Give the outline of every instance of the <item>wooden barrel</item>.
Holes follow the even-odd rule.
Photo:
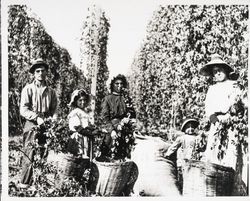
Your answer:
[[[185,160],[183,168],[183,196],[230,196],[232,192],[235,171],[231,168],[207,162],[192,160]]]
[[[134,183],[137,178],[131,178],[136,174],[132,174],[132,170],[135,165],[135,163],[131,161],[121,162],[117,162],[113,163],[109,162],[104,162],[94,161],[95,166],[96,165],[98,173],[98,179],[95,191],[97,195],[106,196],[121,196],[127,190],[125,189],[129,184],[131,187],[131,182],[133,182]]]

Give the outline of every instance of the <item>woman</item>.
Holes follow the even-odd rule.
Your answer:
[[[214,79],[215,84],[209,87],[206,97],[205,104],[205,108],[206,116],[209,118],[211,125],[208,135],[206,151],[204,152],[205,160],[214,163],[234,168],[235,169],[237,157],[236,147],[233,142],[237,140],[234,135],[231,129],[227,128],[223,128],[223,122],[230,121],[230,114],[232,111],[232,107],[236,102],[240,95],[240,91],[236,84],[236,81],[230,80],[229,76],[233,71],[232,67],[222,60],[221,56],[217,54],[212,55],[210,62],[200,69],[200,73],[205,76],[210,76]],[[223,137],[223,133],[225,134]]]
[[[71,136],[71,139],[75,140],[77,142],[77,146],[71,147],[68,148],[71,150],[77,150],[75,151],[77,155],[82,157],[83,158],[89,158],[90,152],[89,147],[89,143],[90,131],[88,131],[88,127],[90,126],[93,121],[92,117],[90,114],[89,103],[90,105],[90,95],[88,94],[83,90],[75,90],[72,94],[70,104],[69,102],[69,107],[72,109],[68,116],[68,118],[69,126],[70,130],[74,132]]]
[[[104,127],[106,129],[107,133],[104,138],[102,146],[102,154],[107,155],[108,155],[109,150],[113,139],[117,137],[116,133],[111,131],[116,130],[119,126],[122,119],[127,118],[135,118],[136,114],[132,104],[132,101],[125,90],[126,90],[128,84],[126,79],[124,75],[119,74],[111,80],[110,89],[111,93],[105,97],[105,98],[102,105],[102,110],[101,114]]]

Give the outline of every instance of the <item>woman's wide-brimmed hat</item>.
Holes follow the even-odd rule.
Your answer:
[[[199,124],[199,121],[193,118],[188,118],[184,120],[182,126],[181,127],[181,131],[184,132],[185,131],[185,127],[187,124],[188,123],[192,122],[191,123],[195,126],[193,127],[197,128]]]
[[[212,75],[212,70],[213,66],[217,65],[224,68],[228,73],[229,74],[234,71],[232,67],[224,61],[223,61],[221,56],[218,54],[214,54],[212,55],[211,56],[211,61],[209,62],[204,66],[200,69],[200,74],[206,76],[212,76],[213,74]]]
[[[37,59],[33,61],[31,66],[29,70],[29,72],[33,74],[36,68],[38,68],[40,66],[44,66],[47,71],[48,71],[49,66],[48,65],[43,59],[39,58],[40,59]]]
[[[71,96],[71,99],[69,104],[67,105],[70,107],[74,107],[75,105],[74,106],[76,99],[75,101],[76,97],[81,96],[85,96],[87,98],[88,102],[88,104],[89,104],[91,97],[85,90],[81,89],[76,89],[78,90],[74,90]]]

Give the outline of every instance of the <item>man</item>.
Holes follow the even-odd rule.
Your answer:
[[[23,187],[27,187],[32,184],[32,177],[33,175],[32,162],[36,151],[28,146],[29,142],[33,142],[35,140],[35,136],[33,132],[28,132],[35,126],[43,124],[45,119],[51,117],[56,118],[57,99],[55,91],[47,85],[46,80],[47,73],[49,68],[48,64],[41,59],[37,59],[32,65],[29,71],[34,76],[34,80],[31,84],[27,84],[23,89],[21,95],[20,109],[20,113],[26,120],[23,131],[23,143],[24,155],[22,163],[22,167],[21,184],[23,184]],[[38,139],[40,144],[45,143],[45,137]]]

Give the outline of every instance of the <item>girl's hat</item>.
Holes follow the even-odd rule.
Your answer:
[[[185,127],[187,124],[188,123],[192,122],[191,123],[195,126],[193,127],[197,128],[199,124],[199,121],[193,118],[188,118],[186,119],[185,119],[181,127],[181,131],[184,132],[185,131]]]
[[[70,107],[74,106],[76,97],[80,96],[78,95],[82,96],[85,96],[87,99],[89,104],[90,100],[90,96],[85,90],[81,89],[80,90],[78,89],[76,90],[74,90],[71,96],[71,99],[69,104],[67,105]]]
[[[225,61],[223,61],[221,56],[218,54],[214,54],[212,55],[211,56],[211,61],[209,62],[204,66],[200,69],[200,74],[206,76],[213,76],[212,71],[212,67],[215,65],[217,65],[224,68],[228,73],[228,74],[234,71],[232,67],[228,65]]]
[[[39,58],[40,59],[35,60],[32,64],[29,70],[29,72],[33,74],[36,68],[41,67],[39,66],[44,66],[47,71],[48,71],[49,66],[48,65],[43,59]]]

